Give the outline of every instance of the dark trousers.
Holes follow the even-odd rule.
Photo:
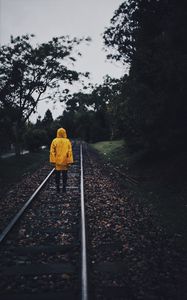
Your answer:
[[[60,182],[60,175],[62,172],[63,187],[65,190],[67,183],[67,170],[63,170],[61,171],[55,170],[55,180],[57,188],[59,188]]]

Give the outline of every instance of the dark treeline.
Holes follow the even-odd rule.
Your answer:
[[[187,31],[187,6],[186,1],[166,0],[130,0],[123,3],[115,13],[111,21],[111,25],[105,32],[104,37],[106,45],[113,50],[108,56],[113,59],[122,60],[130,64],[130,70],[129,75],[123,83],[121,93],[121,108],[123,112],[123,121],[124,137],[130,146],[137,149],[141,148],[154,152],[180,150],[187,145],[186,141],[187,127],[187,88],[186,84],[187,72],[187,45],[186,41]]]
[[[107,76],[104,81],[104,83],[93,88],[91,93],[84,93],[80,92],[72,95],[68,95],[64,100],[66,104],[66,108],[61,115],[57,119],[53,120],[52,114],[50,110],[47,110],[43,119],[39,118],[35,125],[31,124],[27,124],[27,131],[29,130],[27,141],[31,140],[31,132],[36,134],[32,138],[37,140],[36,135],[42,135],[42,131],[45,130],[45,134],[43,136],[47,137],[43,139],[43,144],[50,143],[51,139],[56,135],[57,128],[62,127],[66,128],[70,138],[86,140],[88,142],[94,142],[119,138],[123,137],[123,128],[122,115],[120,112],[120,104],[117,100],[121,86],[121,81],[111,78]]]
[[[66,127],[71,138],[81,138],[90,142],[120,138],[124,138],[129,149],[136,151],[141,150],[152,153],[180,151],[186,148],[187,120],[187,87],[186,83],[187,73],[187,16],[186,1],[168,0],[131,0],[123,2],[115,12],[110,25],[105,31],[103,36],[108,54],[108,59],[117,60],[129,65],[129,73],[120,79],[114,79],[106,76],[102,85],[97,85],[89,92],[81,92],[71,95],[64,93],[60,100],[66,104],[66,110],[54,121],[50,112],[48,110],[43,120],[39,119],[35,125],[25,122],[22,137],[27,146],[32,135],[34,142],[42,140],[42,144],[48,144],[59,126]],[[41,77],[40,82],[35,83],[37,91],[43,92],[46,87],[44,82],[49,82],[50,88],[56,87],[54,83],[56,79],[68,81],[78,80],[79,74],[64,68],[55,63],[55,57],[70,57],[70,51],[63,46],[63,56],[58,41],[53,40],[49,45],[45,45],[32,53],[32,61],[29,57],[30,71],[37,70],[42,66],[42,70],[38,76],[44,76],[44,71],[47,69],[49,79]],[[16,67],[15,62],[8,82],[8,74],[3,79],[0,91],[0,102],[7,104],[0,107],[1,120],[6,121],[6,133],[13,142],[16,138],[15,134],[17,113],[19,109],[18,105],[12,105],[10,99],[12,95],[17,97],[19,102],[21,77],[25,71],[23,64],[19,65],[16,84],[14,84]],[[33,102],[33,98],[30,92],[34,86],[28,84],[30,76],[24,83],[28,91],[22,94],[24,102],[28,101],[30,106]],[[9,85],[11,92],[6,98],[3,93]],[[51,68],[56,68],[56,73],[51,77]],[[73,40],[70,48],[81,41]],[[42,61],[37,61],[37,55],[43,55]],[[33,59],[37,68],[32,69]],[[0,139],[4,141],[5,135],[1,134]],[[14,127],[10,126],[11,122],[15,123]],[[26,51],[27,43],[22,51]],[[8,108],[9,113],[4,114]],[[33,149],[33,144],[28,146]],[[12,41],[17,45],[18,41]],[[44,57],[46,61],[43,66]],[[70,59],[75,60],[71,55]],[[6,50],[1,49],[1,53]]]

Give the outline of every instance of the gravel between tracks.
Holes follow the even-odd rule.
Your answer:
[[[183,252],[176,249],[174,237],[167,235],[163,228],[159,226],[153,209],[149,203],[145,204],[133,194],[133,186],[122,189],[118,184],[117,175],[110,169],[103,170],[103,164],[91,153],[85,153],[84,166],[86,212],[88,235],[88,255],[90,270],[89,274],[91,297],[93,299],[131,300],[135,299],[152,300],[186,300],[185,279],[186,273]],[[26,176],[14,189],[10,190],[6,198],[1,200],[0,209],[0,228],[2,229],[11,217],[32,193],[49,172],[50,166],[46,166],[31,176]],[[39,286],[53,291],[55,281],[55,288],[60,291],[60,285],[69,279],[66,274],[57,275],[39,275],[28,280],[29,286],[25,284],[24,275],[16,279],[23,284],[23,290],[29,293],[37,291],[35,283]],[[59,223],[55,216],[55,211],[59,203],[52,187],[50,193],[53,199],[49,216],[53,214],[54,208],[55,226],[61,228],[66,225],[66,232],[70,231],[65,220],[70,218],[71,210],[74,206],[74,200],[69,192],[69,200],[63,204],[66,214],[60,216]],[[60,260],[64,262],[68,261],[71,254],[58,252],[46,256],[45,251],[38,254],[25,257],[24,264],[37,262],[44,263],[56,262]],[[44,233],[41,239],[43,245],[50,239],[51,233],[47,231],[50,226],[43,224],[40,231]],[[11,265],[15,263],[20,265],[23,261],[18,261],[11,253],[7,252],[5,264]],[[18,235],[20,241],[19,246],[25,247],[24,237],[27,231],[23,226]],[[63,245],[66,244],[66,236],[65,234],[57,237],[57,243],[61,246],[61,238]],[[18,283],[10,279],[11,285],[5,285],[7,289],[16,289]],[[34,242],[32,235],[27,237],[27,241],[32,247]],[[47,201],[47,189],[43,204],[41,206],[41,213]],[[46,216],[48,216],[48,212],[45,208]],[[31,210],[28,215],[33,214]],[[72,240],[67,240],[68,244]]]
[[[79,184],[80,180],[79,159],[79,152],[75,151],[74,155],[77,161],[70,169],[68,173],[68,179],[67,192],[63,193],[61,188],[58,194],[55,186],[55,178],[54,173],[38,196],[33,201],[4,241],[1,245],[0,250],[0,263],[1,267],[0,282],[0,299],[25,299],[29,296],[32,299],[40,299],[40,294],[48,299],[60,299],[64,297],[68,299],[76,299],[79,292],[79,273],[80,251],[79,225],[80,219],[80,191]],[[28,194],[27,198],[32,195],[27,190],[30,181],[31,185],[35,183],[35,189],[49,172],[51,167],[48,165],[34,174],[34,181],[32,176],[27,178],[25,186],[18,185],[24,195]],[[23,202],[16,198],[15,204]]]

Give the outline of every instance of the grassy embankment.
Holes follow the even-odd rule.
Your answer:
[[[109,161],[116,166],[120,167],[120,170],[139,179],[139,184],[136,186],[128,186],[133,189],[135,197],[142,197],[140,198],[145,204],[149,202],[152,204],[157,213],[159,222],[164,226],[167,232],[176,238],[176,241],[179,247],[187,247],[187,229],[186,225],[187,215],[187,204],[186,200],[187,196],[187,187],[186,183],[187,179],[187,154],[185,153],[174,155],[171,157],[153,158],[148,160],[146,159],[140,159],[140,157],[128,153],[122,140],[116,141],[108,141],[96,143],[91,145],[103,156],[103,159]]]
[[[0,165],[1,163],[0,172],[0,195],[2,195],[14,184],[20,181],[22,177],[25,173],[32,173],[43,165],[45,161],[47,161],[49,156],[49,152],[47,150],[43,150],[43,151],[36,153],[31,153],[23,155],[19,157],[13,156],[8,158],[0,159]]]

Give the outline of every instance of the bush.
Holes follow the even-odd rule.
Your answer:
[[[46,145],[48,140],[47,133],[45,130],[39,129],[28,129],[26,133],[25,132],[24,140],[25,146],[30,152],[34,152],[38,150],[42,145]]]

